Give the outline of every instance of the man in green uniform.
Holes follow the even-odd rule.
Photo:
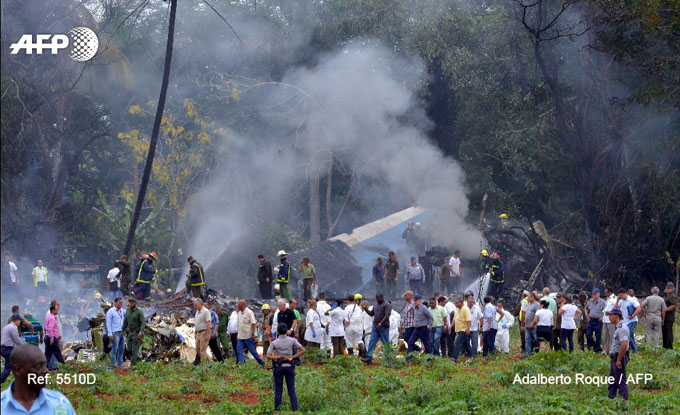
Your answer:
[[[218,346],[222,346],[224,357],[231,356],[229,355],[235,356],[235,351],[232,351],[230,345],[230,337],[227,330],[228,326],[228,316],[224,313],[219,305],[215,305],[214,310],[218,316],[219,320],[217,331],[217,340]]]
[[[132,297],[128,299],[128,305],[127,310],[123,324],[122,329],[126,336],[126,342],[131,355],[131,364],[134,365],[139,361],[139,353],[145,327],[145,318],[143,312],[136,307],[136,299]]]
[[[675,287],[673,282],[666,283],[664,299],[666,306],[666,312],[662,327],[663,348],[668,349],[673,349],[673,327],[675,320],[675,315],[678,303],[678,296],[674,294]]]

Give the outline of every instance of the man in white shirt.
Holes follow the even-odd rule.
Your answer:
[[[458,293],[460,289],[461,284],[463,277],[461,265],[460,250],[456,250],[454,254],[449,261],[449,266],[451,271],[452,287],[455,292]]]
[[[361,294],[356,294],[356,295],[348,297],[348,305],[344,308],[345,316],[345,320],[349,323],[345,329],[345,340],[348,352],[349,355],[353,355],[355,344],[359,349],[359,354],[362,355],[362,351],[364,347],[363,337],[362,316],[363,311],[357,303],[361,300]]]
[[[443,306],[446,312],[447,330],[442,336],[441,342],[442,356],[447,356],[451,358],[453,357],[455,334],[455,330],[453,326],[455,316],[456,308],[453,302],[446,297],[442,297],[444,302]]]
[[[244,353],[244,349],[247,349],[259,364],[264,368],[264,362],[256,350],[255,342],[257,331],[257,321],[252,310],[248,308],[244,299],[240,299],[237,304],[238,313],[237,314],[238,319],[237,346],[236,350],[237,358],[237,363],[245,363]],[[200,299],[194,299],[194,301],[199,300],[200,302]]]
[[[495,340],[495,345],[496,349],[501,351],[504,353],[509,353],[509,329],[514,325],[514,316],[508,311],[503,308],[502,300],[496,300],[496,313],[495,317],[498,324],[498,331]]]
[[[321,317],[320,316],[321,324],[327,329],[321,330],[322,340],[321,345],[321,349],[329,350],[332,348],[331,339],[328,334],[329,324],[329,316],[325,313],[332,308],[325,300],[326,298],[325,293],[319,293],[319,300],[317,303],[317,310]]]
[[[230,341],[235,357],[238,363],[238,356],[236,356],[236,353],[238,341],[238,310],[234,309],[229,316],[228,320],[227,329],[230,339]]]
[[[108,271],[107,278],[109,290],[111,294],[111,297],[115,299],[115,298],[119,296],[120,292],[120,280],[119,278],[120,272],[119,268],[115,267]]]
[[[472,356],[473,358],[477,356],[478,351],[480,347],[479,334],[480,327],[480,323],[483,318],[483,314],[479,305],[476,304],[473,295],[469,293],[466,296],[467,301],[467,305],[470,311],[471,318],[470,331],[470,341]]]
[[[608,354],[616,327],[616,325],[612,323],[609,318],[609,314],[615,306],[616,300],[616,296],[610,288],[604,288],[604,295],[605,293],[604,299],[606,303],[605,307],[603,311],[603,328],[604,344],[602,354]]]
[[[18,286],[18,279],[17,266],[12,260],[11,254],[7,251],[4,255],[4,260],[2,276],[4,282],[6,277],[10,283],[6,286],[7,293],[11,296],[16,293],[18,294],[17,288]],[[10,275],[4,276],[6,271]]]

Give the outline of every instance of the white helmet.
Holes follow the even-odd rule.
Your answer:
[[[416,227],[420,227],[421,225],[421,223],[420,222],[416,222],[415,225]]]
[[[279,252],[278,250],[277,256],[282,257],[280,256],[285,256],[288,254],[284,251],[286,250],[280,250]]]

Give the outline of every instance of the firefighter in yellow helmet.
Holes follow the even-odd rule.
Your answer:
[[[205,285],[205,276],[203,266],[194,259],[193,256],[189,256],[187,259],[190,268],[187,277],[187,289],[191,290],[193,298],[199,298],[203,299],[203,295],[202,290]]]
[[[489,294],[496,299],[500,298],[504,283],[504,274],[503,265],[497,252],[495,252],[490,256],[491,260],[490,275]]]
[[[491,260],[490,260],[488,251],[484,248],[481,252],[480,257],[480,266],[479,271],[480,275],[484,275],[488,273],[491,266]]]
[[[509,226],[509,215],[506,213],[502,213],[499,217],[501,222],[501,226],[504,228],[510,227]]]

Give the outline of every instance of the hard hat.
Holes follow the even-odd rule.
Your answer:
[[[363,298],[361,294],[358,293],[354,295],[354,300],[361,300]]]
[[[409,221],[408,224],[409,227],[413,226],[413,222],[411,221]]]
[[[485,249],[484,248],[481,252],[481,255],[484,256],[488,256],[489,254],[487,250]]]
[[[102,296],[101,293],[97,292],[95,292],[95,297],[99,299],[103,297]]]
[[[155,260],[159,259],[158,258],[156,253],[155,252],[151,252],[150,254],[149,252],[149,257],[153,258]]]
[[[280,250],[279,252],[278,250],[277,256],[281,257],[282,256],[286,256],[287,254],[285,250]]]
[[[263,304],[261,309],[264,310],[269,310],[271,309],[270,305],[265,303],[266,304]]]
[[[148,254],[142,254],[140,257],[141,260],[144,260],[148,258]]]
[[[496,252],[494,252],[491,256],[492,259],[497,259],[499,258],[499,254]]]
[[[415,225],[416,227],[420,227],[421,225],[421,223],[420,222],[416,222]]]
[[[508,214],[504,213],[503,213],[498,217],[502,219],[507,219],[509,218]]]

